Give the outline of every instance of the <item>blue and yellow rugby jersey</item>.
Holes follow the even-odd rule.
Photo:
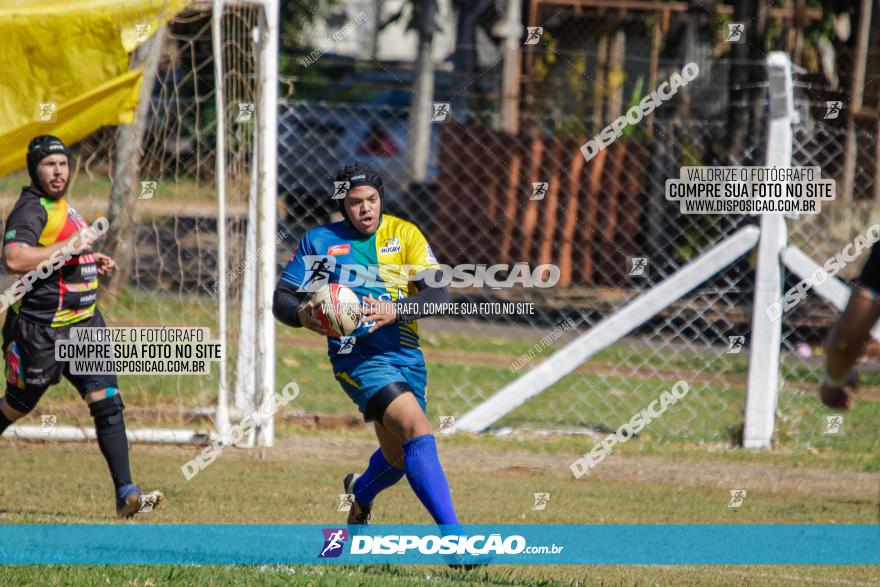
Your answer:
[[[369,236],[361,235],[344,220],[308,230],[298,245],[280,279],[297,288],[306,288],[325,268],[328,283],[342,283],[353,290],[361,300],[369,294],[383,301],[393,301],[414,295],[417,291],[411,279],[421,268],[438,268],[437,262],[423,234],[414,224],[388,214],[383,214],[377,232]],[[382,356],[397,365],[416,365],[424,362],[416,323],[404,324],[394,322],[369,333],[367,325],[362,325],[349,337],[328,339],[328,355],[333,363],[359,356]],[[374,277],[362,285],[350,285],[353,265],[358,274],[370,274]],[[349,278],[340,278],[344,270]]]

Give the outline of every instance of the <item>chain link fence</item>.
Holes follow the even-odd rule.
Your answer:
[[[664,197],[665,181],[679,176],[681,166],[738,164],[763,165],[766,136],[766,76],[763,63],[733,64],[749,68],[750,85],[732,94],[727,84],[731,62],[702,55],[700,78],[587,162],[579,148],[612,120],[594,114],[588,101],[596,82],[588,64],[581,67],[577,83],[566,95],[582,100],[552,100],[558,72],[531,79],[540,100],[522,113],[518,135],[497,130],[499,92],[494,74],[463,103],[461,91],[439,89],[433,100],[454,105],[447,121],[431,121],[427,180],[413,183],[407,170],[412,74],[378,67],[376,87],[365,76],[346,79],[345,88],[360,87],[366,99],[359,102],[329,92],[306,100],[296,98],[296,78],[283,79],[278,121],[279,273],[305,230],[335,218],[330,197],[337,168],[364,160],[380,171],[386,184],[385,211],[415,222],[423,230],[442,263],[557,265],[561,281],[553,288],[451,288],[452,301],[519,303],[532,310],[423,319],[420,339],[429,365],[429,405],[432,418],[463,415],[502,387],[745,226],[759,222],[755,217],[684,215]],[[495,427],[557,428],[613,431],[682,378],[690,385],[689,395],[639,434],[642,439],[726,442],[740,440],[745,400],[755,271],[749,254],[715,274],[659,314],[499,421]],[[110,324],[217,325],[217,301],[212,288],[218,280],[213,61],[209,21],[204,13],[183,15],[170,28],[144,143],[140,180],[156,182],[154,195],[138,200],[133,264],[125,288],[102,298]],[[821,369],[820,343],[836,312],[813,296],[785,318],[778,440],[798,445],[823,446],[835,441],[822,432],[824,410],[814,395]],[[308,421],[314,414],[349,417],[355,409],[334,380],[322,338],[278,324],[276,381],[297,380],[303,392],[284,417]],[[875,135],[859,129],[852,210],[834,204],[818,215],[789,220],[790,240],[820,264],[866,226],[873,205]],[[197,408],[212,405],[217,383],[215,372],[210,378],[129,377],[123,382],[134,417],[189,421],[206,413]],[[243,250],[251,151],[248,122],[228,121],[232,153],[228,170],[228,268],[244,267],[254,255]],[[106,129],[78,145],[71,200],[91,219],[104,211],[115,133]],[[847,139],[845,129],[820,120],[820,102],[813,101],[813,117],[803,116],[795,135],[795,164],[819,166],[840,185]],[[239,316],[236,307],[244,279],[230,279],[229,370],[234,374]],[[230,72],[243,80],[226,98],[233,114],[238,104],[256,101],[244,57]],[[646,75],[627,74],[620,113],[653,90]],[[730,108],[747,108],[749,127],[740,153],[731,153]],[[854,413],[848,432],[869,443],[868,420]],[[657,83],[681,69],[682,60],[660,61]],[[639,57],[624,62],[626,73],[646,69]],[[229,25],[230,39],[245,39],[247,27]],[[576,67],[576,54],[553,57]],[[555,53],[545,47],[538,63]],[[4,198],[5,216],[15,200]],[[732,337],[744,337],[739,351]],[[798,281],[788,274],[786,288]]]
[[[424,343],[432,375],[431,396],[437,414],[457,416],[479,405],[504,385],[575,337],[591,328],[745,225],[758,223],[758,218],[738,216],[686,216],[664,198],[665,180],[679,176],[681,166],[728,164],[729,129],[723,107],[713,120],[683,116],[673,103],[658,109],[649,134],[643,126],[631,129],[587,163],[578,148],[598,130],[591,118],[574,113],[524,114],[519,135],[511,135],[480,122],[495,120],[493,112],[476,112],[432,126],[430,186],[406,186],[402,134],[409,109],[341,104],[315,104],[307,101],[286,103],[290,118],[313,129],[309,140],[281,146],[282,151],[299,149],[295,184],[303,186],[292,208],[314,210],[328,199],[333,171],[343,162],[367,160],[395,183],[387,205],[394,212],[420,225],[442,262],[449,264],[551,263],[561,268],[559,286],[545,290],[453,289],[453,300],[475,302],[529,302],[535,313],[436,318],[425,321]],[[682,378],[690,384],[689,396],[643,432],[643,438],[705,442],[740,440],[745,399],[755,273],[753,256],[748,254],[706,281],[645,324],[497,422],[495,428],[513,427],[615,429]],[[824,410],[814,395],[820,376],[820,358],[805,356],[804,343],[815,356],[835,314],[827,305],[820,317],[802,315],[825,303],[812,299],[803,309],[786,316],[778,440],[803,446],[822,446],[834,441],[823,434]],[[730,103],[728,89],[718,83],[727,77],[730,63],[720,60],[700,63],[705,76],[681,99],[706,111],[722,103],[745,106],[759,115],[737,161],[745,165],[763,165],[766,139],[766,76],[763,63],[752,64],[750,95]],[[805,117],[796,129],[795,164],[821,166],[824,176],[841,181],[846,134],[843,128]],[[820,229],[840,208],[832,205],[821,214],[790,221],[791,241],[812,243],[805,251],[821,263],[835,240],[819,241]],[[868,200],[874,182],[870,164],[875,137],[861,129],[857,134],[856,200]],[[545,196],[534,199],[534,184],[545,184]],[[639,257],[647,262],[643,273],[634,269]],[[854,216],[849,231],[863,228]],[[741,350],[732,342],[739,336],[745,343]],[[316,184],[309,197],[305,183]]]

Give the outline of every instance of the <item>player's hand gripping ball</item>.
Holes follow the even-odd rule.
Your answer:
[[[320,288],[312,298],[314,318],[323,326],[326,335],[334,338],[351,335],[360,326],[361,312],[361,304],[357,295],[349,288],[336,284],[329,284]]]

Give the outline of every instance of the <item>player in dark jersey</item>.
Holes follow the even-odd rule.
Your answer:
[[[70,374],[69,363],[55,361],[55,341],[68,339],[70,327],[106,327],[97,305],[98,276],[108,273],[115,265],[110,257],[92,250],[87,224],[64,197],[68,187],[70,152],[59,138],[43,134],[33,139],[28,146],[27,167],[32,183],[24,188],[5,224],[3,244],[3,264],[10,274],[30,274],[43,264],[32,283],[23,277],[11,289],[25,295],[10,305],[3,328],[3,346],[6,368],[6,394],[0,401],[0,434],[15,421],[32,411],[48,387],[58,383],[62,375],[71,382],[88,405],[93,418],[99,447],[107,462],[116,491],[116,512],[121,517],[129,517],[140,511],[143,503],[157,505],[163,496],[158,492],[144,494],[132,483],[122,401],[115,374],[95,375]],[[59,268],[49,272],[44,263],[63,249],[73,252]]]
[[[857,389],[858,377],[854,367],[863,353],[870,336],[870,332],[880,317],[880,243],[875,243],[858,279],[854,283],[848,303],[837,323],[833,326],[826,343],[826,353],[825,376],[820,386],[820,399],[827,406],[835,409],[850,410],[853,406],[852,394]]]
[[[439,266],[424,236],[414,224],[382,212],[383,183],[378,173],[362,163],[342,169],[336,179],[347,187],[339,203],[345,220],[310,229],[299,243],[276,288],[272,308],[277,319],[290,326],[305,327],[328,337],[328,354],[337,380],[368,422],[373,422],[380,447],[373,453],[363,474],[349,474],[343,482],[346,493],[355,495],[348,517],[349,524],[367,524],[376,495],[406,476],[410,486],[437,523],[452,533],[460,528],[429,421],[426,416],[426,369],[415,319],[431,314],[431,308],[448,300],[446,287],[430,287]],[[363,324],[345,339],[329,335],[311,313],[312,305],[309,286],[319,279],[339,284],[342,268],[373,269],[377,282],[350,287],[364,303]]]

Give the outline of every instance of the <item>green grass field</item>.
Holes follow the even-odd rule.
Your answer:
[[[694,443],[734,443],[739,437],[746,394],[747,356],[674,348],[647,349],[644,345],[622,342],[597,354],[581,367],[498,422],[497,427],[586,428],[606,433],[614,430],[682,378],[689,383],[689,396],[642,432],[638,441],[649,444],[682,441]],[[544,329],[505,335],[484,335],[461,331],[463,323],[447,321],[422,327],[422,342],[429,370],[428,395],[432,416],[461,415],[525,371],[513,372],[508,366],[545,334]],[[858,453],[877,452],[880,442],[874,426],[880,416],[880,401],[861,401],[859,410],[847,415],[844,436],[825,436],[825,415],[831,413],[819,403],[814,393],[819,381],[819,363],[789,357],[783,361],[784,392],[780,394],[777,442],[780,447],[830,449]],[[276,379],[279,390],[287,381],[296,381],[303,391],[290,410],[298,413],[354,415],[352,403],[339,388],[326,357],[326,346],[321,336],[276,324]],[[183,298],[129,291],[118,296],[103,296],[102,310],[110,325],[208,326],[216,333],[216,301],[208,296]],[[211,377],[123,376],[119,379],[129,407],[144,409],[140,415],[163,424],[179,424],[178,407],[212,406],[216,393],[218,373],[215,365]],[[44,413],[85,413],[71,387],[52,389],[38,408]],[[880,374],[863,369],[862,379],[867,399],[880,385]],[[564,344],[560,340],[533,360],[538,363]],[[228,348],[228,355],[235,358],[235,344]],[[237,324],[237,316],[231,315],[229,324]]]
[[[730,586],[823,585],[867,586],[876,584],[877,570],[870,567],[803,567],[733,566],[627,567],[594,566],[587,569],[555,566],[536,569],[495,567],[490,571],[463,573],[438,567],[398,566],[339,567],[273,566],[258,567],[212,566],[188,567],[146,566],[136,567],[20,567],[8,571],[15,574],[14,585],[129,585],[134,587],[172,585],[207,586],[246,585],[291,585],[308,587],[317,586],[407,587],[429,585],[460,587],[471,585],[504,586],[538,585],[542,587],[569,586],[696,585]]]
[[[192,178],[182,177],[175,180],[163,181],[157,196],[167,201],[183,202],[188,201],[212,202],[216,200],[215,186],[209,182],[200,182]],[[83,172],[74,175],[72,179],[68,194],[72,201],[92,200],[101,201],[106,205],[111,186],[111,181],[108,170],[102,169],[100,174],[97,170],[90,175]],[[26,170],[22,170],[0,177],[0,198],[18,198],[22,188],[31,182]]]
[[[689,446],[670,445],[661,455],[628,445],[608,458],[589,477],[574,481],[566,467],[590,442],[587,438],[514,436],[486,439],[470,435],[441,437],[440,450],[462,521],[473,523],[873,523],[876,519],[878,474],[858,471],[857,461],[837,460],[833,454],[782,453],[754,454],[744,459],[740,451],[719,448],[711,453]],[[144,522],[167,523],[340,523],[345,516],[335,511],[342,475],[361,466],[376,444],[367,428],[315,431],[287,424],[280,427],[278,445],[265,453],[232,449],[188,483],[178,467],[197,451],[192,447],[133,446],[133,470],[142,487],[162,489],[168,500]],[[160,585],[167,584],[206,585],[250,583],[334,584],[353,581],[362,585],[400,585],[477,583],[497,585],[752,584],[758,585],[827,584],[869,584],[877,569],[809,567],[494,567],[465,576],[441,567],[366,568],[146,567],[9,568],[2,571],[3,584],[96,584]],[[113,518],[111,492],[96,445],[0,441],[0,458],[17,466],[0,469],[1,523],[120,523]],[[383,494],[375,504],[375,523],[428,523],[428,517],[403,481]],[[730,488],[745,488],[749,494],[741,509],[728,508]],[[546,511],[530,510],[536,490],[552,495]]]
[[[846,419],[844,436],[825,436],[821,427],[826,412],[810,392],[818,382],[815,363],[786,361],[786,391],[781,395],[778,443],[773,451],[747,452],[733,447],[745,398],[746,357],[681,350],[650,350],[621,343],[601,353],[552,388],[508,415],[498,426],[518,428],[506,434],[440,436],[440,450],[461,519],[466,523],[876,523],[880,474],[876,429],[878,402],[862,401]],[[188,483],[179,470],[200,448],[133,445],[133,471],[139,485],[164,491],[168,502],[144,523],[340,523],[345,516],[335,511],[344,474],[361,469],[376,444],[371,431],[354,417],[356,410],[334,381],[320,337],[277,326],[277,388],[294,379],[302,392],[277,418],[276,447],[266,451],[232,449]],[[17,567],[0,569],[1,585],[230,585],[234,584],[353,585],[790,585],[799,584],[864,585],[876,583],[877,568],[853,567],[658,566],[534,567],[494,567],[465,574],[442,567],[132,567]],[[96,445],[31,442],[0,440],[0,459],[11,465],[0,468],[0,523],[116,523],[104,464]],[[429,414],[434,422],[442,415],[458,415],[516,376],[507,366],[542,336],[481,334],[423,326],[423,342],[429,367]],[[210,378],[122,376],[129,425],[180,425],[179,408],[212,404],[217,371]],[[103,309],[110,325],[212,325],[211,301],[128,294],[104,298]],[[691,394],[631,442],[619,446],[593,473],[575,481],[568,466],[598,441],[682,377],[691,383]],[[426,523],[430,520],[404,481],[378,498],[374,523]],[[58,414],[60,423],[90,424],[87,411],[66,383],[49,392],[27,423],[38,423],[40,414]],[[728,508],[730,489],[747,489],[748,497],[741,509]],[[533,492],[551,493],[547,510],[532,512]],[[593,435],[548,434],[540,429],[591,428]],[[875,375],[864,373],[869,390],[880,383]],[[210,422],[196,419],[187,425],[208,428]]]
[[[208,217],[216,217],[217,211],[216,189],[213,183],[189,177],[182,176],[178,178],[159,179],[156,192],[150,199],[138,199],[134,213],[139,220],[166,218],[170,215]],[[111,183],[109,172],[105,169],[94,169],[90,175],[81,171],[72,177],[68,193],[69,202],[84,216],[92,221],[107,214]],[[31,183],[25,169],[0,177],[0,212],[4,219],[8,216],[23,187]],[[247,186],[231,185],[227,188],[229,195],[227,213],[229,217],[246,215],[246,205],[235,199],[235,194],[247,194]]]

